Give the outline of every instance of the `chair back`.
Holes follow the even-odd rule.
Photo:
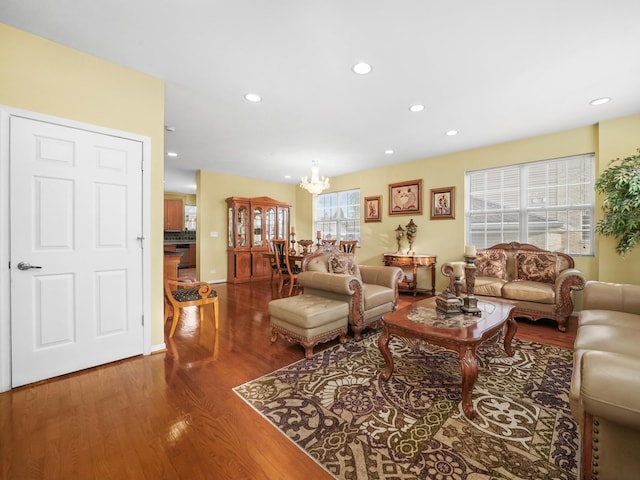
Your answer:
[[[326,244],[335,245],[336,243],[336,239],[324,239],[321,241],[322,245],[328,245]]]
[[[339,247],[343,252],[348,253],[355,253],[355,249],[357,245],[357,240],[355,241],[340,241]]]
[[[271,241],[273,250],[275,255],[275,260],[278,270],[283,274],[288,275],[292,275],[289,258],[289,253],[288,242],[284,239],[275,239]]]

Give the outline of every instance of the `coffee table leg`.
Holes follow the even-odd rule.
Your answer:
[[[507,320],[507,330],[505,334],[504,343],[504,348],[506,352],[509,356],[513,356],[514,354],[511,343],[517,330],[517,323],[511,313]]]
[[[389,380],[393,372],[394,367],[393,363],[393,359],[389,348],[390,334],[386,326],[385,326],[381,335],[378,340],[378,345],[381,352],[385,360],[386,364],[386,368],[380,375],[383,380]]]
[[[472,347],[468,347],[459,352],[462,375],[462,398],[463,410],[466,416],[471,419],[475,417],[475,412],[473,407],[472,398],[473,388],[478,375],[478,363],[476,353],[476,349]]]

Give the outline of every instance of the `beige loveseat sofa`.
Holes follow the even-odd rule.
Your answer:
[[[574,366],[570,394],[570,403],[573,414],[580,426],[582,456],[581,479],[620,480],[640,478],[640,359],[640,286],[588,281],[583,293],[583,303],[574,348]]]
[[[298,282],[307,294],[348,302],[349,306],[348,322],[356,340],[360,340],[362,331],[366,328],[379,328],[382,324],[382,316],[397,309],[398,301],[398,283],[404,275],[399,267],[358,265],[353,253],[344,253],[333,245],[327,244],[305,257],[302,263],[302,271],[298,276]]]
[[[498,244],[477,252],[476,265],[475,296],[484,296],[499,297],[514,304],[515,308],[513,312],[514,317],[524,317],[535,321],[544,318],[556,320],[559,331],[565,331],[568,318],[573,312],[573,304],[572,291],[584,289],[585,277],[575,266],[573,258],[567,254],[543,250],[533,245],[515,242]],[[443,264],[442,273],[450,277],[450,264]],[[463,281],[463,291],[466,291],[465,285]]]

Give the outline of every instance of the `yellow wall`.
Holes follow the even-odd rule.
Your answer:
[[[164,82],[160,80],[60,45],[0,23],[0,104],[17,108],[151,137],[151,254],[151,285],[152,345],[164,343],[163,316],[162,272],[164,145]]]
[[[597,171],[598,175],[609,166],[611,160],[628,157],[634,154],[640,146],[640,115],[627,117],[601,122],[599,126],[599,159]],[[615,249],[616,242],[614,238],[597,237],[597,263],[598,269],[596,277],[603,281],[640,284],[640,246],[636,248],[623,257],[616,254]],[[596,206],[597,220],[603,216],[601,208],[602,198],[598,197]]]
[[[183,201],[183,205],[188,206],[196,206],[197,201],[196,200],[196,194],[187,194],[171,192],[164,192],[164,199],[179,199]]]

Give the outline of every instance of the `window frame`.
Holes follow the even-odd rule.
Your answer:
[[[495,244],[516,241],[520,243],[529,243],[548,250],[561,251],[573,256],[593,256],[595,251],[595,153],[587,153],[564,157],[469,171],[465,172],[465,244],[475,244],[478,248],[487,248]],[[513,218],[513,229],[505,229],[505,218]],[[549,182],[549,174],[553,171],[562,182]],[[499,186],[489,185],[489,179],[495,180],[500,177]],[[487,221],[487,217],[496,218],[494,222]],[[571,175],[577,169],[581,175]],[[483,215],[486,221],[477,222]],[[532,222],[531,217],[541,221]],[[538,229],[532,229],[536,222]],[[472,218],[476,226],[472,226]]]
[[[322,239],[327,239],[327,235],[331,239],[335,239],[337,244],[342,240],[357,240],[360,246],[361,234],[361,226],[362,196],[359,188],[355,188],[316,195],[313,200],[313,223],[315,233],[320,232]],[[319,217],[321,211],[325,212],[322,218]],[[325,216],[329,209],[329,217]],[[333,198],[335,202],[329,200]]]

